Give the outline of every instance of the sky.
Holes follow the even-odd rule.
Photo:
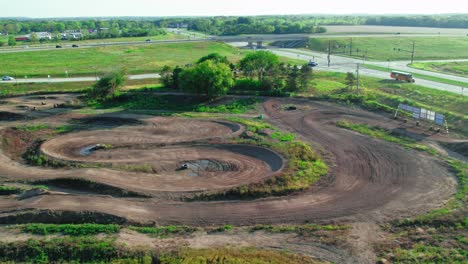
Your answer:
[[[214,16],[247,15],[290,14],[429,14],[452,13],[468,13],[468,0],[362,0],[277,0],[166,0],[43,0],[0,0],[0,17],[31,17],[36,18],[59,17],[84,17],[107,16]]]

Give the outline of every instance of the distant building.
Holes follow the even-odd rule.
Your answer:
[[[48,32],[35,32],[35,33],[39,40],[51,40],[52,38],[52,34]],[[17,41],[31,41],[31,35],[33,34],[28,34],[23,36],[17,37],[14,39]]]

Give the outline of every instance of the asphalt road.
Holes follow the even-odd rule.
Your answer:
[[[334,55],[329,56],[331,63],[329,68],[327,65],[327,54],[317,52],[292,49],[268,49],[278,55],[306,61],[313,60],[317,62],[320,65],[314,68],[325,71],[342,72],[356,72],[358,63],[374,64],[379,66],[386,67],[387,62],[381,62],[379,63],[366,61]],[[461,87],[422,79],[417,79],[415,84],[435,89],[448,91],[457,93],[461,93]],[[408,67],[408,71],[421,73],[422,74],[436,76],[443,78],[468,82],[467,78],[460,77],[446,74],[442,74],[426,71],[416,70]],[[389,73],[381,71],[360,67],[359,73],[366,76],[389,79]],[[405,64],[402,61],[400,65]],[[465,93],[465,97],[468,92]]]
[[[99,78],[94,76],[92,77],[82,77],[60,78],[35,78],[21,79],[17,79],[9,81],[0,81],[3,83],[44,83],[49,82],[47,83],[69,82],[84,82],[95,81]],[[142,74],[138,75],[130,75],[127,77],[131,80],[146,79],[156,78],[160,78],[160,74]]]

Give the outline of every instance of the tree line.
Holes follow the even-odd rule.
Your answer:
[[[278,15],[270,16],[237,16],[229,17],[225,16],[211,17],[158,18],[113,18],[73,19],[6,19],[0,20],[0,32],[4,34],[16,35],[21,34],[28,34],[32,32],[62,32],[66,30],[109,28],[109,31],[101,37],[130,36],[150,36],[162,28],[183,26],[189,29],[216,35],[259,34],[311,33],[319,33],[327,31],[322,25],[371,25],[394,26],[432,27],[451,28],[468,28],[468,15],[463,14],[453,15],[408,15],[404,16],[386,15],[344,15],[340,16],[334,15],[292,15],[282,16]]]

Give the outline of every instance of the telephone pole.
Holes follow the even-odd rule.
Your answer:
[[[415,46],[415,41],[413,41],[412,44],[411,60],[411,64],[412,64],[414,60]]]
[[[330,67],[330,61],[331,47],[331,42],[329,39],[328,46],[328,53],[327,57],[328,63],[328,67]]]
[[[353,39],[351,38],[350,37],[350,42],[349,55],[352,56],[352,45],[353,41],[352,43]]]
[[[357,63],[357,67],[356,71],[357,77],[357,83],[356,81],[357,87],[357,92],[359,92],[359,71],[360,65],[361,64]]]

